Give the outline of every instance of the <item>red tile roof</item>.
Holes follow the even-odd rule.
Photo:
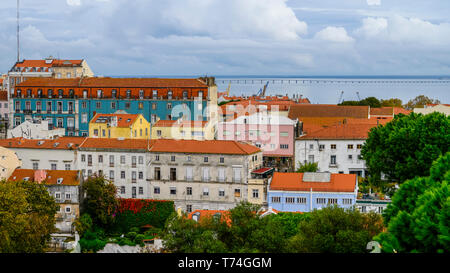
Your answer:
[[[330,126],[319,130],[315,130],[306,134],[296,139],[367,139],[370,129],[377,126],[377,124],[368,124],[348,123],[346,124],[342,124]]]
[[[154,78],[122,78],[100,77],[87,77],[80,80],[80,78],[61,79],[51,78],[41,78],[30,78],[23,82],[17,85],[17,87],[42,87],[46,86],[61,87],[78,87],[113,88],[126,87],[131,88],[135,87],[162,88],[178,87],[185,88],[205,88],[209,87],[200,79],[176,79]]]
[[[79,145],[81,145],[86,138],[84,137],[59,137],[55,139],[40,139],[42,140],[34,139],[17,138],[5,139],[0,139],[0,146],[7,148],[19,148],[42,149],[57,149],[66,150],[77,149]]]
[[[407,110],[403,108],[399,107],[394,107],[394,115],[395,115],[401,114],[408,115],[412,112],[411,110]]]
[[[248,155],[260,152],[262,151],[258,147],[248,144],[236,141],[216,140],[206,140],[202,141],[194,140],[181,140],[163,139],[155,140],[149,150],[153,152],[187,153],[215,154],[227,154]]]
[[[356,174],[331,174],[330,182],[303,182],[303,173],[284,173],[276,172],[273,176],[272,180],[270,184],[270,190],[287,191],[310,191],[311,187],[313,191],[332,192],[354,192],[356,184]]]
[[[139,139],[129,139],[107,138],[86,138],[86,141],[78,148],[83,149],[95,148],[102,149],[115,149],[136,150],[147,150],[151,146],[154,141],[153,140]]]
[[[97,120],[101,117],[117,117],[117,127],[126,128],[130,127],[137,119],[140,115],[141,114],[105,114],[97,113],[90,122],[91,123],[97,123]],[[99,123],[103,123],[105,122],[101,122]]]
[[[155,127],[200,127],[202,128],[208,125],[208,121],[187,121],[169,120],[159,120],[152,126]]]
[[[46,60],[24,60],[20,62],[16,63],[15,67],[52,67],[73,66],[81,66],[83,60],[63,60],[55,59],[50,63],[46,63]]]
[[[60,185],[73,186],[79,186],[78,173],[80,171],[74,170],[45,170],[46,174],[46,178],[43,184],[50,185],[58,185],[57,181],[60,177],[64,179]],[[8,180],[13,181],[20,181],[27,177],[29,178],[29,181],[34,181],[34,177],[36,170],[28,169],[16,169],[9,178]]]
[[[300,104],[296,105],[291,105],[289,111],[288,117],[292,119],[300,119],[306,117],[330,117],[353,118],[369,118],[369,106],[340,106],[336,105],[316,104]]]
[[[392,116],[394,115],[394,111],[393,107],[383,107],[379,108],[370,108],[370,115],[373,116]]]

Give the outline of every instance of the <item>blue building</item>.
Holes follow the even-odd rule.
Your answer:
[[[212,112],[210,105],[217,105],[217,88],[214,82],[214,78],[184,79],[118,78],[102,78],[93,77],[89,78],[60,79],[48,78],[31,78],[17,85],[11,97],[13,105],[12,122],[12,128],[27,120],[49,120],[50,127],[66,128],[66,136],[87,136],[89,131],[89,121],[98,113],[104,113],[108,114],[123,111],[130,114],[141,114],[153,124],[159,120],[175,120],[181,117],[185,120],[207,120],[216,115]]]
[[[320,209],[329,205],[337,205],[344,208],[351,208],[355,205],[358,191],[357,176],[353,174],[312,173],[275,173],[269,183],[268,195],[268,206],[279,211],[298,212],[310,212],[316,209]]]

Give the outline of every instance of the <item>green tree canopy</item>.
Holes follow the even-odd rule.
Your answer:
[[[433,164],[428,177],[417,177],[404,182],[392,198],[392,202],[383,213],[383,216],[387,226],[387,231],[375,237],[382,245],[383,252],[450,252],[450,234],[449,230],[450,216],[449,210],[450,206],[450,153],[447,154],[441,157]]]
[[[289,252],[312,253],[367,253],[366,249],[367,243],[371,241],[373,236],[382,231],[382,223],[381,216],[374,213],[364,214],[355,209],[348,209],[340,208],[335,205],[316,210],[311,213],[307,221],[300,221],[298,229],[298,233],[289,240]]]
[[[305,164],[303,164],[299,163],[299,167],[296,171],[297,173],[312,172],[317,172],[318,170],[318,163],[316,162],[309,163],[311,162],[305,162]]]
[[[430,104],[439,104],[440,102],[439,100],[430,98],[426,96],[422,95],[420,95],[409,101],[404,105],[404,108],[408,110],[412,110],[415,108],[424,108],[425,105]]]
[[[397,98],[390,98],[392,99],[383,100],[382,98],[381,102],[381,106],[384,107],[403,107],[402,104],[402,100]]]
[[[365,161],[370,172],[370,182],[375,185],[381,184],[381,175],[385,174],[385,180],[400,183],[417,176],[428,176],[432,162],[442,155],[449,151],[450,139],[450,118],[440,113],[433,113],[426,115],[412,113],[407,116],[401,114],[394,117],[392,121],[383,126],[382,125],[372,128],[362,149],[361,153]]]
[[[364,99],[359,101],[344,101],[337,105],[354,106],[369,106],[373,108],[378,108],[382,106],[381,101],[374,97],[368,97]]]
[[[114,213],[119,203],[116,194],[117,190],[115,186],[112,182],[107,180],[102,176],[92,176],[87,179],[83,184],[82,188],[83,196],[85,193],[85,197],[83,201],[83,207],[84,213],[88,213],[92,219],[93,224],[101,227],[106,228],[110,227],[114,222]]]
[[[56,203],[53,197],[49,195],[48,191],[44,185],[28,181],[21,181],[17,182],[7,181],[0,181],[0,253],[35,253],[44,252],[50,237],[51,233],[56,231],[55,224],[55,215],[59,206]]]

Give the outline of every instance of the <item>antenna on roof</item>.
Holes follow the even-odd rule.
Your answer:
[[[17,62],[21,61],[20,60],[20,50],[19,33],[19,0],[17,0]]]

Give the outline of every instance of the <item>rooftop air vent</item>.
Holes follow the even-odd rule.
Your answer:
[[[62,184],[63,180],[63,178],[58,178],[57,180],[57,184]]]
[[[330,182],[331,180],[331,173],[323,173],[325,172],[320,173],[306,172],[303,175],[303,182]]]

